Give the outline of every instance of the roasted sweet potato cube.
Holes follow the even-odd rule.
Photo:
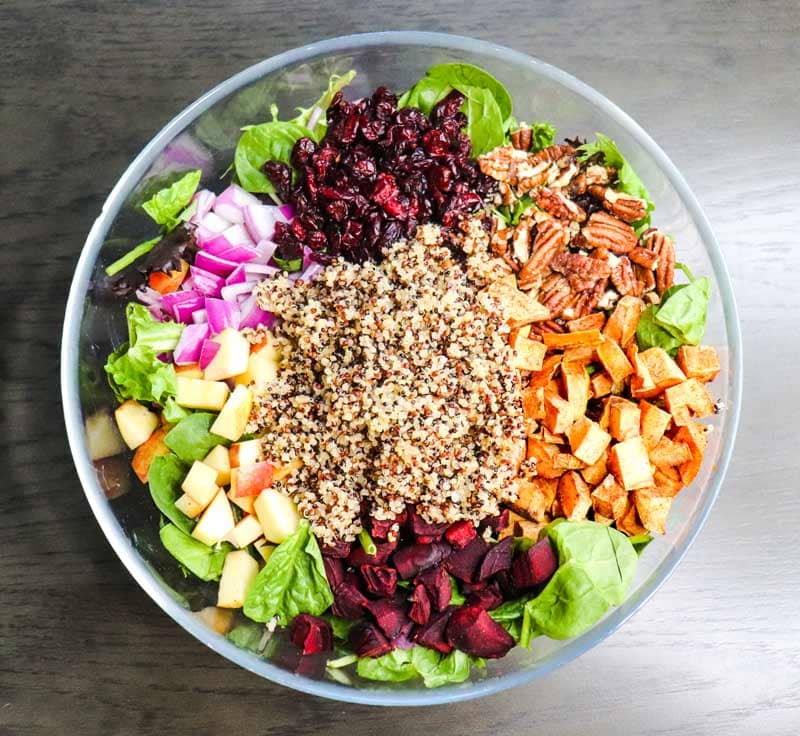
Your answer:
[[[531,374],[528,385],[530,388],[546,387],[553,378],[560,367],[562,355],[549,355],[544,359],[542,369]]]
[[[512,361],[512,365],[519,370],[532,371],[537,371],[541,370],[547,349],[544,344],[526,337],[519,335],[516,339],[514,349],[515,352]]]
[[[608,474],[599,485],[597,485],[591,493],[591,497],[592,505],[596,513],[599,513],[606,517],[617,518],[623,514],[627,507],[628,492],[618,483],[612,474]]]
[[[518,528],[518,524],[522,522],[526,522],[529,520],[512,510],[509,512],[509,524],[498,534],[498,538],[502,539],[509,536],[520,536]]]
[[[567,519],[574,520],[581,520],[585,519],[592,504],[588,486],[579,474],[574,471],[569,471],[558,480],[557,496],[562,512]]]
[[[699,417],[709,416],[714,413],[714,403],[705,386],[696,379],[692,378],[669,388],[664,393],[664,398],[667,408],[670,412],[676,425],[685,427],[691,420],[692,416]]]
[[[528,480],[521,479],[517,482],[518,488],[518,499],[511,504],[513,510],[525,517],[537,521],[543,521],[555,497],[557,488],[557,481],[538,477]]]
[[[641,411],[637,405],[627,400],[616,397],[609,401],[609,425],[608,430],[612,437],[620,442],[640,435],[640,431]]]
[[[544,344],[553,349],[565,349],[569,348],[589,346],[593,347],[599,345],[602,341],[602,335],[598,329],[590,329],[581,331],[562,333],[544,333],[543,338]]]
[[[667,412],[646,401],[642,400],[639,403],[641,418],[640,432],[644,441],[645,445],[649,450],[655,447],[670,425],[673,417]]]
[[[633,340],[644,304],[642,300],[633,296],[623,296],[618,301],[611,315],[606,322],[603,332],[604,336],[617,343],[624,348]]]
[[[611,393],[613,382],[609,375],[604,372],[595,372],[590,378],[590,386],[592,398],[600,398],[608,395]]]
[[[540,532],[551,519],[547,517],[541,521],[534,521],[523,519],[517,522],[516,527],[516,532],[515,536],[536,540],[538,537]]]
[[[609,454],[609,468],[623,487],[628,491],[635,490],[653,485],[653,470],[650,463],[646,448],[640,435],[612,445]]]
[[[509,280],[501,279],[494,282],[487,287],[486,291],[503,305],[509,326],[513,329],[538,321],[545,321],[551,319],[550,311],[533,297],[521,291],[516,286],[516,282],[512,285]]]
[[[678,348],[677,362],[681,369],[688,378],[695,378],[702,382],[709,382],[714,380],[720,371],[720,361],[716,350],[711,346],[695,346],[685,345]]]
[[[597,346],[596,351],[598,358],[614,383],[619,383],[632,374],[634,371],[633,367],[620,346],[613,340],[607,339]]]
[[[170,454],[170,448],[163,442],[168,430],[164,427],[155,430],[147,440],[137,448],[132,459],[131,465],[136,475],[142,483],[147,483],[150,467],[155,457]]]
[[[660,392],[652,378],[646,364],[642,360],[634,343],[628,348],[627,355],[634,369],[634,373],[630,379],[630,387],[632,396],[639,399],[644,398],[650,398],[659,394]]]
[[[610,435],[606,432],[595,422],[584,416],[578,419],[567,431],[567,435],[573,455],[588,465],[591,465],[599,460],[611,441]]]
[[[566,443],[566,440],[564,434],[556,434],[552,432],[543,426],[541,429],[541,438],[544,442],[557,445],[562,445]]]
[[[600,514],[595,511],[594,516],[593,514],[593,519],[596,523],[601,524],[606,526],[610,526],[614,523],[614,519],[604,516]]]
[[[584,316],[570,320],[565,323],[567,328],[570,332],[577,332],[594,329],[601,330],[604,326],[606,319],[604,312],[594,312]]]
[[[559,451],[559,447],[534,438],[528,438],[527,443],[527,458],[536,460],[536,469],[539,476],[546,479],[559,477],[566,471],[563,469],[555,468],[553,462],[553,458]]]
[[[553,457],[553,462],[554,468],[568,470],[579,470],[586,467],[586,464],[570,453],[556,453]]]
[[[586,466],[580,470],[582,476],[587,483],[591,486],[596,486],[608,475],[607,464],[608,450],[606,449],[595,463]]]
[[[663,348],[653,347],[639,353],[639,360],[645,364],[652,380],[659,393],[668,388],[686,380],[686,376],[676,363]]]
[[[654,448],[649,450],[649,456],[652,464],[659,467],[666,466],[677,466],[691,461],[692,457],[692,453],[688,445],[683,442],[676,442],[666,437],[662,437]]]
[[[675,496],[681,491],[684,485],[681,479],[679,470],[675,467],[669,466],[664,466],[660,467],[656,467],[654,474],[654,485],[662,495]]]
[[[528,338],[530,335],[531,326],[526,324],[525,326],[515,329],[510,330],[508,339],[509,345],[513,348],[515,347],[517,339],[520,337]]]
[[[647,529],[640,522],[635,504],[629,497],[626,501],[626,508],[623,514],[619,517],[615,519],[617,529],[629,536],[636,536],[647,533]]]
[[[596,361],[596,352],[594,347],[590,346],[580,346],[566,349],[562,356],[562,363],[571,362],[579,363],[583,366],[585,366]]]
[[[565,432],[573,424],[575,413],[572,403],[555,395],[545,393],[545,415],[542,423],[551,431],[557,434]]]
[[[701,466],[707,442],[705,426],[697,422],[690,421],[685,425],[680,427],[674,436],[674,441],[685,443],[690,449],[692,456],[691,460],[678,466],[682,483],[687,486],[695,478]]]
[[[642,524],[648,531],[659,534],[665,534],[665,525],[672,503],[673,497],[661,494],[657,488],[648,488],[634,491],[632,495],[635,507]]]
[[[539,421],[544,418],[544,387],[534,388],[529,387],[522,390],[522,403],[524,416],[528,419]]]
[[[564,388],[564,393],[569,403],[573,409],[573,419],[583,415],[586,411],[590,393],[590,384],[589,377],[583,365],[577,362],[562,362],[561,369],[562,380]]]

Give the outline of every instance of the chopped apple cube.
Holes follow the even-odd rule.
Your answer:
[[[232,469],[231,484],[231,489],[227,494],[228,499],[237,506],[244,512],[248,514],[254,514],[255,512],[253,502],[255,498],[254,496],[249,496],[235,497],[235,479],[238,469]]]
[[[227,328],[211,339],[221,346],[214,357],[204,371],[204,378],[209,381],[218,381],[234,377],[247,371],[250,352],[250,345],[246,338],[234,328]]]
[[[94,461],[120,454],[125,450],[125,446],[118,430],[108,411],[102,410],[87,417],[85,421],[85,430],[87,447],[90,459]]]
[[[210,429],[211,432],[232,441],[238,440],[244,433],[249,419],[252,406],[252,392],[246,386],[238,385],[228,399]]]
[[[256,516],[252,515],[247,515],[242,518],[227,535],[225,540],[229,542],[238,548],[243,548],[261,537],[263,533],[261,526]]]
[[[245,496],[256,496],[273,484],[274,476],[274,466],[265,460],[251,465],[244,465],[236,469],[236,487],[231,489],[236,497]]]
[[[271,339],[262,346],[252,350],[248,358],[247,371],[234,377],[234,384],[247,386],[253,384],[258,387],[263,386],[276,380],[280,362],[280,355]]]
[[[235,527],[235,521],[231,507],[224,491],[219,490],[205,510],[192,532],[193,537],[210,546],[222,540]]]
[[[253,439],[242,442],[234,443],[230,448],[229,455],[231,468],[236,468],[241,466],[254,464],[262,460],[262,446],[260,440]]]
[[[149,438],[159,425],[159,420],[157,415],[135,400],[126,400],[115,411],[115,418],[117,426],[123,439],[130,449],[135,449]]]
[[[217,411],[223,408],[230,392],[227,384],[221,382],[177,376],[177,385],[176,403],[187,408],[212,410]]]
[[[216,482],[217,476],[217,470],[213,468],[201,461],[195,461],[191,467],[181,486],[182,490],[204,508],[208,505],[217,494],[219,490]]]
[[[709,382],[714,380],[720,371],[720,362],[716,349],[710,346],[696,346],[684,345],[679,348],[677,355],[677,363],[688,378],[695,378],[702,382]]]
[[[237,550],[228,553],[225,559],[219,585],[217,606],[221,608],[241,608],[259,572],[258,562],[245,550]]]
[[[621,485],[628,491],[649,487],[653,485],[653,471],[645,445],[641,437],[637,436],[618,443],[612,446],[609,455],[609,467]]]
[[[163,427],[160,427],[142,444],[136,449],[131,465],[139,480],[143,483],[147,483],[150,467],[155,457],[169,454],[170,450],[163,441],[168,431]]]
[[[567,434],[573,455],[588,465],[593,465],[602,457],[611,440],[610,435],[606,432],[595,422],[584,416],[579,419],[568,429]]]
[[[254,502],[254,509],[262,528],[266,539],[277,544],[281,543],[297,529],[301,518],[298,510],[293,500],[273,488],[268,488],[257,496]]]
[[[186,364],[188,365],[175,366],[176,375],[188,378],[203,379],[203,372],[198,363]]]
[[[190,518],[195,518],[200,515],[204,508],[204,506],[199,503],[186,493],[183,493],[175,502],[175,507],[185,515]]]
[[[217,471],[217,476],[216,483],[220,486],[225,486],[230,484],[231,469],[228,449],[222,445],[216,445],[203,460],[205,464],[213,468]]]
[[[264,561],[267,562],[275,548],[275,545],[271,545],[263,538],[258,539],[253,543],[256,549],[259,553]]]
[[[196,613],[197,617],[205,623],[214,631],[219,634],[224,635],[228,633],[232,627],[234,619],[234,614],[232,610],[220,608],[215,606],[209,606]]]

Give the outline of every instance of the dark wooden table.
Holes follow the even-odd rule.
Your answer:
[[[800,733],[800,556],[798,552],[798,389],[800,248],[797,234],[800,8],[796,2],[696,1],[637,3],[556,1],[465,4],[460,1],[216,2],[5,0],[0,5],[0,187],[0,315],[2,334],[0,466],[7,469],[0,507],[0,734],[407,734],[786,734]],[[167,120],[206,89],[255,61],[317,38],[384,28],[419,28],[478,36],[521,49],[570,71],[610,96],[648,129],[687,176],[712,220],[728,258],[738,296],[746,344],[746,404],[734,463],[710,522],[680,568],[652,601],[611,639],[571,665],[542,681],[479,702],[417,710],[390,711],[325,702],[271,685],[203,648],[156,608],[125,572],[94,522],[72,467],[61,416],[57,370],[61,319],[69,281],[83,240],[107,193],[134,155]]]

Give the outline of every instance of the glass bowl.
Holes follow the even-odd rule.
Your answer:
[[[632,119],[598,92],[557,68],[510,49],[474,39],[433,33],[388,32],[348,36],[316,43],[267,59],[226,80],[186,108],[161,130],[130,165],[108,197],[87,238],[74,275],[65,316],[61,366],[62,394],[68,437],[79,477],[95,516],[118,556],[139,584],[166,613],[200,641],[228,659],[272,681],[313,694],[337,700],[380,705],[422,705],[458,701],[493,693],[538,678],[589,650],[614,631],[646,601],[670,575],[701,528],[720,489],[732,451],[739,414],[742,380],[741,339],[732,289],[719,246],[692,192],[670,159]],[[380,684],[356,679],[348,685],[293,673],[275,656],[271,661],[236,647],[194,611],[210,603],[208,585],[182,578],[157,544],[158,518],[147,493],[137,493],[126,455],[93,465],[88,450],[84,418],[114,405],[101,369],[109,351],[125,339],[123,305],[93,298],[93,276],[131,245],[153,235],[152,224],[135,207],[173,171],[201,167],[205,184],[219,189],[218,177],[229,166],[241,126],[269,120],[269,104],[276,103],[285,114],[299,106],[308,106],[326,85],[330,74],[353,68],[359,72],[349,94],[360,96],[383,84],[400,91],[422,76],[430,65],[448,61],[465,61],[484,67],[505,83],[513,96],[517,119],[549,121],[558,127],[560,136],[590,136],[599,130],[615,140],[647,185],[657,206],[653,220],[676,239],[679,257],[697,274],[709,275],[713,283],[706,338],[720,353],[722,370],[712,389],[722,408],[713,418],[706,459],[695,482],[678,496],[669,518],[667,534],[655,540],[644,552],[626,601],[582,636],[568,641],[535,640],[531,651],[517,649],[502,660],[490,662],[485,670],[474,670],[471,681],[428,691],[418,682]]]

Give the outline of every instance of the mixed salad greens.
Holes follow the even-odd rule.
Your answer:
[[[400,682],[420,678],[427,688],[466,681],[472,671],[518,644],[527,648],[539,636],[562,639],[578,636],[593,626],[612,606],[621,605],[635,574],[637,557],[652,538],[647,527],[626,528],[594,507],[594,517],[557,518],[537,526],[538,534],[518,533],[508,514],[464,535],[438,529],[431,538],[409,527],[413,544],[449,542],[456,554],[480,538],[495,552],[481,552],[488,575],[466,582],[431,564],[428,577],[400,578],[383,551],[388,542],[363,531],[356,546],[369,571],[347,569],[352,556],[323,549],[292,501],[271,486],[293,468],[261,457],[257,439],[246,433],[257,387],[278,375],[281,358],[268,336],[275,317],[259,308],[254,295],[257,284],[282,272],[310,281],[336,255],[342,232],[332,225],[321,249],[285,245],[308,236],[297,201],[308,173],[302,154],[305,139],[324,147],[332,126],[346,143],[340,121],[331,110],[357,74],[334,75],[318,100],[289,120],[280,120],[273,105],[269,121],[243,128],[233,159],[233,183],[219,195],[200,189],[201,170],[188,171],[141,205],[161,231],[105,267],[112,293],[137,297],[124,307],[129,338],[108,356],[105,371],[117,401],[116,428],[134,454],[133,467],[161,516],[160,541],[186,576],[220,583],[214,625],[239,647],[272,658],[280,645],[275,627],[286,627],[299,671],[308,672],[300,662],[314,660],[317,674],[349,683],[353,674],[369,680]],[[412,107],[433,121],[454,99],[471,147],[467,160],[511,147],[515,131],[527,130],[528,156],[556,150],[556,128],[544,121],[527,126],[515,120],[510,92],[488,72],[466,63],[435,65],[386,112],[386,121]],[[672,286],[644,309],[634,329],[639,352],[660,348],[674,358],[682,347],[699,345],[704,332],[711,283],[680,264],[689,282]],[[575,163],[597,162],[616,174],[615,191],[642,201],[645,215],[632,224],[637,238],[648,231],[654,205],[644,184],[612,140],[598,133],[594,141],[576,146]],[[546,219],[533,189],[509,201],[481,194],[478,208],[462,197],[479,175],[473,162],[457,199],[452,195],[440,209],[490,213],[502,227],[517,228],[532,218]],[[389,637],[390,614],[376,611],[381,600],[362,595],[350,607],[339,599],[341,580],[376,575],[392,592],[386,600],[411,601],[417,636],[410,640],[407,615]],[[97,461],[120,449],[113,426],[94,419],[92,437]],[[586,380],[612,371],[600,356],[584,364]],[[371,616],[377,621],[376,633],[366,632],[361,622]],[[277,164],[287,167],[289,182],[276,177]],[[425,221],[404,215],[409,230]],[[670,478],[687,474],[671,465]],[[681,354],[683,371],[693,354]],[[638,371],[637,354],[627,353]]]

